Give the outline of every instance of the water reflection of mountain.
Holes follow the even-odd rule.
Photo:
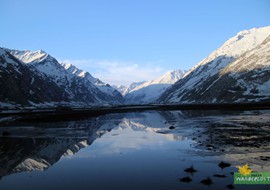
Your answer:
[[[10,174],[24,171],[45,170],[55,163],[63,156],[74,154],[81,149],[92,144],[97,139],[117,125],[121,120],[121,115],[107,115],[92,119],[64,122],[29,123],[14,123],[10,126],[1,127],[0,131],[3,135],[3,131],[8,131],[9,136],[0,138],[0,178]]]
[[[186,137],[178,134],[166,132],[169,130],[170,125],[167,121],[171,119],[167,119],[170,117],[170,112],[163,112],[151,111],[153,112],[133,113],[127,113],[120,124],[116,127],[125,128],[130,128],[134,131],[143,131],[148,132],[161,133],[169,139],[172,140],[179,140],[177,141],[185,140],[188,138]]]
[[[270,115],[267,111],[259,112],[232,112],[200,111],[149,111],[147,112],[141,112],[121,114],[111,114],[93,118],[73,121],[51,122],[44,122],[40,123],[30,122],[23,123],[17,122],[7,124],[0,126],[0,135],[7,131],[10,135],[0,138],[0,177],[23,171],[41,170],[45,170],[58,161],[62,156],[71,155],[83,148],[92,144],[95,140],[113,129],[123,129],[128,128],[137,131],[162,134],[169,140],[183,140],[190,139],[194,140],[194,146],[202,151],[196,152],[194,156],[203,153],[220,156],[228,161],[243,164],[247,163],[252,164],[257,168],[264,167],[264,170],[270,169],[269,152]]]
[[[8,132],[10,135],[0,138],[0,177],[19,172],[38,170],[44,171],[58,161],[62,156],[73,155],[81,149],[92,144],[95,140],[114,128],[129,128],[135,131],[151,132],[155,133],[167,128],[166,121],[166,112],[146,112],[142,113],[111,114],[94,118],[73,121],[51,122],[15,122],[7,124],[0,128],[0,133]],[[164,135],[171,140],[184,140],[187,138],[173,133],[168,133]]]

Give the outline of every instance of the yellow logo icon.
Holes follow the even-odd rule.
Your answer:
[[[245,165],[241,167],[240,165],[238,168],[240,170],[238,170],[240,174],[244,175],[245,176],[249,175],[252,171],[249,167],[248,169],[248,164],[245,164]]]

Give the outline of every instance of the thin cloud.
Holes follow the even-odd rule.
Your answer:
[[[166,70],[158,64],[161,62],[140,64],[136,63],[122,61],[104,60],[99,60],[84,59],[80,60],[64,60],[61,62],[70,63],[81,69],[87,71],[93,76],[98,78],[104,82],[111,84],[120,84],[127,85],[133,82],[144,81],[152,80],[164,74]]]

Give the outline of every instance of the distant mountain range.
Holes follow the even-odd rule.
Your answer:
[[[270,27],[265,27],[263,28],[254,28],[250,30],[245,30],[240,32],[235,36],[226,41],[222,46],[200,62],[190,70],[178,81],[167,90],[158,100],[159,103],[171,104],[188,103],[221,103],[244,102],[259,102],[270,101]]]
[[[119,85],[115,86],[117,85],[112,86],[116,89],[124,96],[134,89],[138,86],[148,81],[142,81],[140,82],[135,82],[131,83],[129,86]]]
[[[161,94],[165,92],[167,88],[183,77],[185,71],[180,70],[176,70],[174,71],[170,71],[166,73],[162,76],[156,79],[150,81],[144,82],[133,83],[129,86],[128,87],[122,86],[121,85],[116,87],[122,94],[128,104],[142,104],[154,102],[156,100],[161,96]]]
[[[0,108],[41,107],[49,107],[64,106],[81,107],[104,106],[128,104],[146,104],[150,103],[167,104],[196,103],[217,103],[248,102],[270,102],[270,25],[269,27],[257,28],[242,31],[228,40],[219,48],[192,68],[187,72],[180,70],[171,71],[157,79],[151,81],[134,83],[127,87],[121,85],[113,87],[92,76],[89,72],[81,70],[70,64],[64,63],[60,63],[53,57],[45,52],[40,50],[35,52],[27,51],[12,50],[5,48],[0,48]]]

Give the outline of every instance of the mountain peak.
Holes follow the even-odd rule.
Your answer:
[[[178,69],[180,70],[173,70],[169,71],[159,78],[155,80],[153,80],[154,83],[161,84],[172,84],[179,80],[181,78],[182,78],[185,72],[185,71]]]
[[[34,51],[26,50],[21,51],[19,50],[5,49],[18,59],[24,62],[25,63],[40,62],[48,57],[48,55],[45,51],[41,50]]]
[[[254,48],[258,45],[269,35],[270,31],[270,26],[266,27],[260,28],[253,28],[248,30],[244,30],[239,32],[233,37],[226,41],[215,53],[219,55],[234,56],[232,57],[238,56],[245,52]]]

